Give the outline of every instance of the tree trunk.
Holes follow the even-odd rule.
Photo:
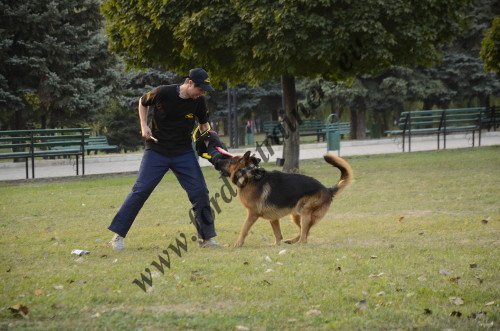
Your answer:
[[[478,96],[480,101],[480,106],[482,107],[486,107],[486,108],[490,107],[490,100],[489,95],[485,94],[481,94]]]
[[[351,127],[350,138],[353,139],[365,139],[366,137],[366,125],[365,121],[366,113],[366,109],[362,106],[358,106],[357,109],[351,109]]]
[[[424,99],[423,104],[423,109],[426,110],[431,110],[434,104],[434,102],[430,99]]]
[[[282,88],[284,97],[285,109],[284,125],[285,129],[285,134],[283,148],[283,154],[284,162],[283,171],[291,173],[298,172],[299,168],[299,140],[298,121],[297,100],[295,84],[295,80],[294,76],[282,75]]]

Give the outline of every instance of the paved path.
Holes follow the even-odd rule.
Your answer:
[[[114,173],[130,173],[137,172],[140,164],[142,153],[130,153],[124,154],[92,155],[85,158],[85,174],[90,175]],[[343,156],[401,153],[401,137],[388,139],[342,141],[340,153]],[[35,164],[35,178],[41,178],[75,176],[76,172],[75,163],[74,159],[44,160],[36,159]],[[25,180],[25,162],[16,163],[8,162],[1,162],[0,167],[0,181]],[[311,159],[320,158],[326,153],[326,142],[316,144],[304,144],[300,146],[300,159]],[[282,146],[274,146],[270,149],[263,146],[260,152],[255,149],[231,149],[230,152],[234,154],[242,154],[247,150],[251,150],[258,155],[263,153],[262,160],[268,158],[268,163],[282,157]],[[472,145],[472,136],[467,134],[447,135],[447,149],[466,148]],[[412,138],[412,151],[437,150],[436,136]],[[481,146],[500,145],[500,132],[483,132]],[[211,165],[207,160],[200,159],[200,166],[206,166]],[[30,166],[30,178],[31,176],[31,164]]]

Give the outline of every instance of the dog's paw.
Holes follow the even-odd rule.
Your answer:
[[[238,248],[243,246],[243,242],[237,241],[232,245],[234,248]]]
[[[298,243],[296,242],[300,239],[297,237],[293,238],[292,238],[285,240],[284,239],[284,243],[289,244],[293,244]]]

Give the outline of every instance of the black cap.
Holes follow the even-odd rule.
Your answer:
[[[189,75],[188,78],[193,81],[196,85],[202,88],[203,90],[208,91],[214,91],[214,88],[209,84],[210,82],[208,75],[208,74],[204,69],[200,68],[194,68],[189,71]]]

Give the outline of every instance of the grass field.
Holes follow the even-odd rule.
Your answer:
[[[355,182],[336,198],[325,218],[312,229],[308,246],[270,246],[274,239],[270,225],[265,221],[258,221],[241,249],[201,250],[190,238],[196,233],[189,222],[187,197],[172,174],[167,175],[143,208],[127,238],[125,251],[116,254],[106,246],[112,234],[106,229],[134,181],[134,176],[108,176],[32,182],[20,184],[0,184],[0,329],[108,330],[276,330],[365,330],[396,329],[467,330],[498,329],[500,320],[500,147],[348,158],[355,172]],[[216,217],[219,242],[226,244],[235,242],[246,213],[235,197],[228,204],[219,198],[220,213]],[[301,171],[331,186],[340,174],[321,160],[301,162]],[[205,168],[211,196],[226,189],[214,170]],[[297,229],[285,218],[281,227],[286,238],[295,236]],[[166,260],[168,252],[170,266],[163,265],[163,273],[151,263],[160,263],[159,255]],[[92,253],[80,257],[70,254],[73,249],[86,249]],[[141,281],[141,274],[149,276],[146,268],[151,272],[153,286]],[[15,312],[16,304],[28,308],[27,315]],[[137,278],[145,290],[132,282]],[[182,254],[176,254],[170,244]]]

